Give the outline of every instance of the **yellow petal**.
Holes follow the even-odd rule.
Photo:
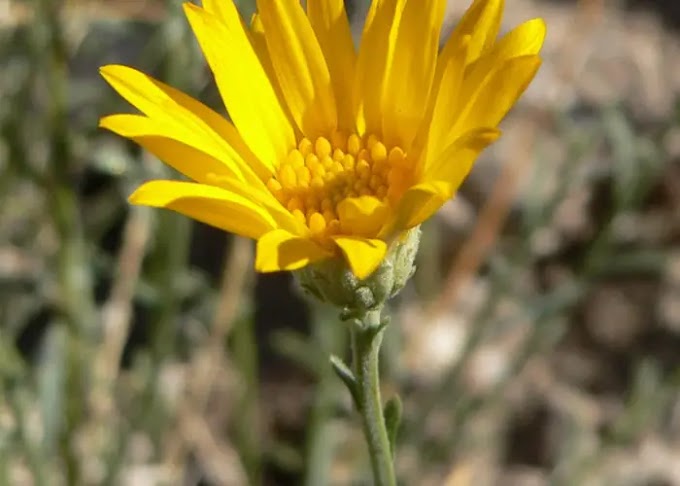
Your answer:
[[[244,179],[230,161],[219,160],[204,152],[201,146],[191,147],[173,138],[176,134],[162,125],[141,115],[111,115],[100,120],[100,126],[133,140],[164,162],[188,177],[200,183],[221,187],[254,201],[266,208],[276,220],[277,225],[299,234],[306,234],[309,230],[292,216],[271,193],[262,181],[251,172],[244,172],[248,176]]]
[[[445,72],[452,63],[458,61],[451,58],[461,55],[461,49],[465,46],[465,59],[460,60],[464,67],[474,61],[494,43],[500,27],[504,6],[504,0],[475,0],[450,35],[438,58],[437,65],[432,85],[432,95],[430,99],[430,113],[433,109],[432,103],[438,95],[440,88],[446,89],[446,83],[441,82]]]
[[[275,230],[265,234],[258,240],[255,266],[257,271],[262,272],[290,271],[299,269],[311,263],[331,257],[331,253],[321,247],[312,240],[296,236],[283,230]]]
[[[263,25],[269,53],[281,88],[291,114],[302,132],[308,137],[328,136],[337,128],[337,113],[329,70],[318,42],[303,9],[298,0],[257,0],[258,9]]]
[[[465,80],[465,89],[460,95],[465,99],[472,95],[473,91],[481,84],[490,71],[509,60],[514,58],[539,54],[546,36],[546,25],[544,19],[536,18],[528,21],[518,26],[507,34],[476,62],[471,66]]]
[[[371,239],[349,236],[337,236],[332,238],[343,253],[347,261],[350,268],[356,277],[362,280],[370,276],[379,266],[385,257],[387,250],[387,245],[384,241],[377,239]]]
[[[404,230],[417,226],[437,212],[442,205],[453,196],[469,173],[480,152],[500,136],[500,131],[494,128],[479,128],[471,131],[458,139],[445,150],[439,154],[435,160],[428,165],[428,169],[421,177],[422,182],[408,189],[401,198],[391,220],[379,236],[386,237],[399,230]]]
[[[535,18],[521,24],[509,32],[500,39],[488,53],[489,57],[503,60],[525,55],[538,54],[542,48],[547,32],[546,22],[540,18]]]
[[[301,236],[308,236],[310,232],[308,227],[300,221],[277,200],[268,189],[264,188],[261,190],[240,182],[230,177],[216,177],[210,180],[208,184],[216,186],[248,199],[266,210],[274,220],[277,227]]]
[[[431,217],[449,198],[447,184],[437,181],[424,182],[412,187],[406,191],[400,200],[398,205],[394,213],[394,218],[390,225],[386,233],[391,234],[397,231],[409,229],[415,227]]]
[[[220,92],[229,113],[240,134],[256,156],[270,167],[277,167],[279,162],[295,144],[294,131],[278,99],[274,89],[245,31],[238,13],[232,1],[222,1],[221,6],[221,14],[219,18],[192,4],[184,3],[184,9],[188,19],[215,77]]]
[[[500,131],[495,128],[484,127],[471,130],[456,140],[436,157],[428,166],[428,170],[422,176],[422,181],[437,181],[447,184],[444,193],[447,199],[453,195],[468,174],[479,154],[489,145],[500,137]]]
[[[264,178],[271,176],[273,166],[266,165],[255,157],[236,130],[226,119],[193,98],[141,72],[127,66],[109,65],[99,69],[105,79],[117,92],[151,119],[174,133],[174,138],[190,146],[201,147],[203,151],[221,160],[230,160],[241,165],[246,161],[251,170],[256,172],[259,177]],[[241,166],[240,172],[247,171]]]
[[[124,137],[132,139],[164,162],[188,177],[198,182],[207,183],[212,176],[229,176],[257,187],[264,187],[263,183],[244,161],[234,152],[217,147],[197,131],[178,129],[164,121],[159,121],[140,115],[121,114],[104,117],[100,121],[100,126]]]
[[[258,57],[266,70],[269,78],[272,83],[277,81],[275,72],[271,63],[271,58],[268,51],[264,31],[264,27],[259,13],[254,13],[251,19],[250,32],[250,37],[254,48]]]
[[[368,237],[372,237],[378,234],[379,230],[386,221],[389,211],[388,205],[384,202],[372,196],[360,196],[362,197],[347,198],[339,203],[337,209],[339,219],[343,233]]]
[[[540,57],[532,55],[509,59],[488,74],[483,82],[477,88],[471,97],[466,98],[466,104],[461,110],[460,117],[452,129],[450,135],[451,139],[454,139],[464,132],[477,127],[496,127],[514,105],[533,79],[541,63]],[[464,83],[468,82],[467,78]]]
[[[373,0],[370,7],[365,24],[358,55],[354,93],[354,109],[360,131],[376,134],[380,134],[382,130],[382,121],[381,100],[386,68],[389,64],[394,51],[394,44],[395,36],[390,34],[397,31],[405,0]]]
[[[423,129],[428,132],[420,135],[427,138],[427,147],[426,154],[423,160],[428,161],[431,153],[436,153],[441,150],[443,145],[457,115],[457,109],[461,103],[460,92],[465,70],[469,36],[464,38],[454,55],[450,56],[444,70],[441,87],[433,98],[430,109],[431,113],[429,123],[423,124]]]
[[[180,213],[202,222],[239,235],[255,239],[276,228],[276,222],[267,211],[247,198],[238,195],[217,187],[195,183],[176,181],[156,180],[145,183],[141,186],[128,198],[132,204],[166,208]]]
[[[338,124],[340,129],[352,134],[355,130],[355,122],[352,105],[356,58],[352,36],[343,0],[307,0],[307,7],[308,16],[326,60],[331,77],[338,115]]]
[[[478,58],[493,45],[497,38],[501,23],[504,7],[504,0],[475,0],[451,33],[441,53],[440,62],[446,65],[449,56],[455,52],[464,37],[470,36],[467,63],[472,62]]]
[[[275,91],[280,104],[295,132],[296,140],[300,133],[295,124],[285,101],[282,90],[277,78],[268,49],[264,32],[264,26],[258,13],[256,13],[252,15],[250,30],[250,37],[251,43]]]
[[[214,16],[227,25],[229,25],[233,18],[232,7],[234,3],[233,1],[219,0],[202,0],[201,3],[204,10]]]
[[[416,134],[427,109],[427,103],[435,70],[438,51],[440,29],[444,17],[446,0],[407,0],[395,34],[393,54],[387,65],[382,96],[383,137],[387,144],[400,146],[408,150]]]

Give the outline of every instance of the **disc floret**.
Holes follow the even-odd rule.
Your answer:
[[[331,137],[302,138],[281,163],[277,171],[267,182],[267,186],[272,193],[293,215],[296,219],[308,227],[313,236],[325,237],[346,232],[338,207],[345,199],[370,196],[388,204],[396,202],[408,187],[412,177],[411,164],[407,153],[399,146],[388,146],[375,135],[363,136],[354,133],[348,136],[336,131]]]

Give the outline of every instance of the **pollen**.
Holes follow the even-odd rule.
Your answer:
[[[302,138],[281,162],[276,172],[266,183],[268,189],[296,219],[307,226],[314,237],[331,236],[340,230],[337,207],[347,197],[372,196],[394,204],[406,189],[413,178],[413,166],[406,152],[399,146],[389,147],[373,134],[362,137],[355,133],[348,135],[338,131],[327,137],[319,137],[315,139]]]

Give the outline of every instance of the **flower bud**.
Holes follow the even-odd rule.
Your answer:
[[[416,227],[406,232],[393,241],[383,261],[373,274],[363,280],[359,280],[351,271],[343,258],[336,258],[309,265],[294,273],[302,288],[322,301],[341,307],[348,318],[361,316],[369,311],[381,308],[385,302],[396,295],[405,285],[415,271],[414,262],[420,239],[420,228]]]

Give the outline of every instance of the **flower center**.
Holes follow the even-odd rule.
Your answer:
[[[381,201],[394,202],[403,194],[412,175],[412,169],[406,153],[398,146],[388,147],[374,135],[362,137],[354,133],[348,137],[337,131],[331,138],[320,137],[313,141],[303,138],[281,163],[277,173],[268,180],[267,186],[274,196],[301,222],[307,225],[314,235],[330,235],[338,233],[341,227],[337,206],[348,197],[373,196]]]

